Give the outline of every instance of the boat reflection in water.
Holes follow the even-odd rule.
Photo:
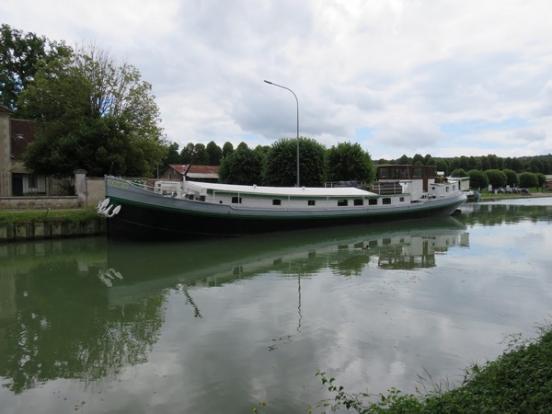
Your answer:
[[[18,393],[53,379],[77,379],[86,383],[101,378],[117,376],[123,367],[142,363],[148,360],[152,347],[159,339],[165,320],[167,295],[183,293],[194,317],[205,321],[201,306],[194,299],[193,286],[219,286],[270,272],[297,279],[297,330],[301,331],[301,278],[313,276],[327,268],[335,275],[350,277],[361,274],[366,265],[386,269],[413,269],[437,266],[436,255],[446,252],[451,246],[469,246],[468,234],[463,224],[451,217],[429,222],[422,221],[369,227],[345,227],[219,240],[158,244],[114,243],[101,239],[34,242],[0,246],[0,377],[11,392]],[[272,350],[292,338],[291,334],[275,338],[268,349]]]

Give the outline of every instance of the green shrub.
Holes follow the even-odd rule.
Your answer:
[[[538,186],[538,178],[536,174],[528,172],[524,172],[519,175],[519,183],[520,187],[529,188]]]
[[[514,171],[510,169],[504,169],[501,171],[505,174],[506,178],[506,184],[512,187],[517,187],[519,183],[518,177],[515,171]]]
[[[497,169],[490,169],[485,171],[489,181],[489,184],[492,185],[493,189],[494,189],[506,186],[507,179],[506,175],[501,171]]]
[[[463,168],[457,168],[451,172],[451,177],[464,177],[468,176],[466,172]]]
[[[478,170],[471,170],[467,173],[470,179],[470,188],[473,189],[478,190],[483,189],[488,187],[489,181],[485,172]]]

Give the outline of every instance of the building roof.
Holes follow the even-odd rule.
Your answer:
[[[216,174],[218,177],[219,166],[206,165],[198,165],[192,164],[188,174]],[[188,168],[189,164],[172,164],[168,166],[183,175]]]
[[[217,192],[226,192],[248,194],[286,196],[299,196],[338,197],[346,197],[377,196],[377,194],[356,188],[352,187],[329,188],[317,187],[278,187],[256,186],[233,185],[213,183],[195,182],[188,181],[186,185],[190,188],[210,190]]]
[[[34,122],[29,120],[15,119],[10,119],[10,128],[11,132],[10,136],[11,144],[11,156],[16,159],[21,159],[24,152],[28,145],[34,140],[35,134],[35,126]]]

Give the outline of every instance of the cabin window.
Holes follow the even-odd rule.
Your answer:
[[[316,202],[315,200],[308,200],[308,206],[315,206]]]
[[[200,196],[195,199],[199,201],[203,201],[203,203],[206,199],[207,198],[203,195]]]
[[[364,205],[364,203],[363,199],[354,199],[354,206],[360,206]]]
[[[404,197],[401,197],[399,198],[400,202],[404,202]]]
[[[240,197],[234,196],[236,197],[232,197],[232,203],[235,204],[241,204],[242,202],[242,198]]]
[[[337,206],[348,206],[348,200],[346,199],[341,199],[343,200],[338,200],[337,202]]]
[[[449,188],[447,185],[445,188],[446,193],[447,192],[449,192]]]
[[[186,199],[193,200],[194,200],[194,195],[192,194],[187,194],[186,197]]]
[[[279,199],[273,199],[272,201],[272,205],[279,206],[281,205],[281,200]]]
[[[372,198],[370,199],[369,200],[369,205],[377,205],[378,203],[378,202],[377,198]]]
[[[391,204],[391,198],[383,198],[382,201],[383,204]]]

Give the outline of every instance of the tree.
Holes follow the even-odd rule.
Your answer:
[[[0,29],[0,104],[5,105],[17,114],[17,98],[34,79],[37,72],[42,64],[47,67],[49,63],[61,58],[65,58],[72,55],[72,49],[61,42],[52,41],[32,33],[26,33],[12,28],[6,24],[1,24]]]
[[[507,181],[506,175],[501,171],[496,169],[490,169],[485,171],[486,174],[488,178],[490,185],[492,185],[493,189],[499,188],[505,186]]]
[[[483,172],[479,170],[471,170],[467,172],[470,179],[470,188],[473,189],[480,190],[480,189],[488,187],[489,181],[486,174]]]
[[[219,174],[221,181],[225,183],[247,185],[259,184],[262,176],[262,161],[261,157],[257,152],[245,147],[242,147],[231,153],[222,159]]]
[[[546,182],[546,177],[545,175],[541,173],[537,173],[536,176],[537,176],[538,186],[539,188],[543,188]]]
[[[194,159],[195,153],[195,146],[193,143],[189,143],[184,147],[183,147],[180,153],[180,157],[181,163],[186,164],[192,163]]]
[[[166,152],[165,156],[161,162],[161,168],[162,170],[166,170],[169,165],[174,164],[179,164],[181,163],[180,159],[180,155],[178,151],[179,147],[179,143],[173,142],[167,146]]]
[[[247,144],[248,143],[246,143],[242,141],[241,143],[240,141],[240,145],[239,143],[236,149],[238,150],[241,149],[247,149],[249,148]]]
[[[76,52],[71,56],[42,64],[34,79],[19,97],[18,104],[22,113],[37,121],[37,135],[26,151],[25,160],[26,166],[39,174],[68,175],[78,168],[85,168],[90,175],[100,176],[108,174],[140,176],[150,175],[156,170],[166,151],[161,139],[158,108],[151,93],[151,85],[141,79],[138,69],[128,64],[118,65],[104,53],[93,48]]]
[[[449,170],[449,166],[446,160],[442,159],[436,159],[435,163],[436,169],[437,171],[441,171],[445,173],[445,175],[447,174]]]
[[[208,154],[205,145],[201,143],[197,143],[194,147],[194,154],[192,158],[192,163],[195,164],[200,165],[204,165],[208,164]]]
[[[466,171],[462,168],[458,168],[451,172],[451,177],[466,177],[467,175]]]
[[[222,157],[222,150],[214,141],[210,141],[207,145],[206,149],[208,162],[209,165],[219,165]]]
[[[282,186],[291,186],[295,184],[297,179],[296,174],[296,153],[297,139],[281,139],[273,144],[267,156],[264,178],[265,183],[269,185]],[[325,148],[313,139],[302,137],[299,138],[300,160],[300,184],[303,186],[321,186],[324,180],[324,162]]]
[[[233,144],[232,143],[227,141],[227,142],[224,143],[222,150],[222,156],[225,157],[231,154],[234,150]]]
[[[519,182],[516,172],[510,169],[505,169],[503,170],[502,170],[506,177],[506,184],[512,187],[517,187]]]
[[[526,188],[530,188],[537,187],[538,185],[538,179],[535,173],[525,172],[519,175],[519,181],[520,187]]]
[[[412,160],[412,163],[415,165],[424,165],[424,157],[420,154],[415,154]]]
[[[412,163],[410,158],[405,154],[403,154],[397,161],[398,164],[401,165],[411,164]]]
[[[342,181],[355,180],[363,182],[370,182],[372,178],[372,170],[373,172],[372,162],[369,154],[363,150],[361,146],[357,143],[354,144],[348,142],[342,143],[329,149],[327,153],[327,179],[330,181]]]

